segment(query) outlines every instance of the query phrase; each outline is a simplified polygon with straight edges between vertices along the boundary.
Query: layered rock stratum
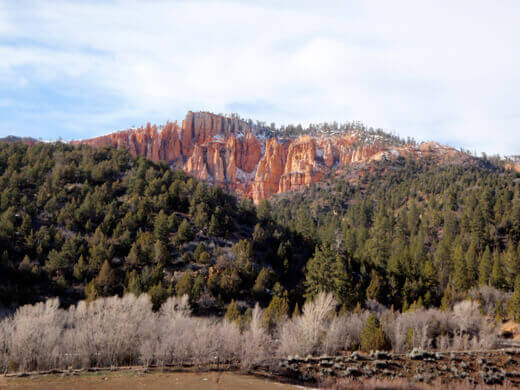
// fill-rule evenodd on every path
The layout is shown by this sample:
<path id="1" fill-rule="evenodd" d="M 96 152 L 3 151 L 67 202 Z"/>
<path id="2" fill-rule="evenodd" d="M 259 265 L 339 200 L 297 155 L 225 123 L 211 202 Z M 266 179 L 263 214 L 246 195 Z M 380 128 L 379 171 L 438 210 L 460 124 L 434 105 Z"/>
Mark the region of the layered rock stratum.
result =
<path id="1" fill-rule="evenodd" d="M 250 198 L 256 203 L 275 194 L 291 191 L 297 191 L 322 180 L 327 175 L 352 164 L 395 159 L 399 157 L 433 157 L 438 161 L 464 160 L 471 157 L 451 147 L 431 142 L 417 145 L 398 142 L 390 142 L 377 134 L 359 130 L 326 132 L 322 134 L 291 137 L 282 137 L 274 131 L 270 131 L 255 125 L 250 121 L 204 112 L 193 112 L 189 111 L 181 125 L 176 122 L 169 122 L 160 129 L 153 125 L 125 130 L 90 139 L 72 142 L 76 144 L 88 144 L 96 147 L 109 146 L 128 149 L 132 155 L 141 155 L 157 162 L 164 161 L 172 167 L 182 169 L 192 176 L 219 185 L 244 197 Z"/>

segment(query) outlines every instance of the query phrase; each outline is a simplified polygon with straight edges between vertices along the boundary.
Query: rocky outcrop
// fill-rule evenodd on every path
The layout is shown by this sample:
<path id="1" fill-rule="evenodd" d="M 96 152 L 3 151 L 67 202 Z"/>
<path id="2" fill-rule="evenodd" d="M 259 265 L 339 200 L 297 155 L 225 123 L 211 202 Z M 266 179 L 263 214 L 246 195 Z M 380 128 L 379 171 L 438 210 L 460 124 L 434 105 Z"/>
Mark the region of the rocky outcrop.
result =
<path id="1" fill-rule="evenodd" d="M 256 202 L 266 198 L 273 194 L 278 192 L 280 179 L 285 170 L 287 149 L 284 145 L 280 144 L 276 138 L 272 138 L 267 141 L 265 147 L 265 153 L 258 166 L 252 187 L 251 198 Z"/>
<path id="2" fill-rule="evenodd" d="M 505 169 L 508 170 L 518 173 L 520 173 L 520 162 L 506 162 L 504 166 Z"/>
<path id="3" fill-rule="evenodd" d="M 275 137 L 265 137 L 253 124 L 234 117 L 229 117 L 203 112 L 190 112 L 186 116 L 180 127 L 177 122 L 168 122 L 161 128 L 148 124 L 144 127 L 126 130 L 95 138 L 72 142 L 76 144 L 88 144 L 96 147 L 109 146 L 128 149 L 133 155 L 141 155 L 156 161 L 164 161 L 173 167 L 183 169 L 190 175 L 222 186 L 243 196 L 253 199 L 256 203 L 274 194 L 290 191 L 297 191 L 322 180 L 325 175 L 347 165 L 387 159 L 393 159 L 404 156 L 436 156 L 447 160 L 463 154 L 452 148 L 434 143 L 426 143 L 418 146 L 385 144 L 376 138 L 368 139 L 357 133 L 340 133 L 328 136 L 315 137 L 307 135 L 295 138 L 282 140 Z"/>

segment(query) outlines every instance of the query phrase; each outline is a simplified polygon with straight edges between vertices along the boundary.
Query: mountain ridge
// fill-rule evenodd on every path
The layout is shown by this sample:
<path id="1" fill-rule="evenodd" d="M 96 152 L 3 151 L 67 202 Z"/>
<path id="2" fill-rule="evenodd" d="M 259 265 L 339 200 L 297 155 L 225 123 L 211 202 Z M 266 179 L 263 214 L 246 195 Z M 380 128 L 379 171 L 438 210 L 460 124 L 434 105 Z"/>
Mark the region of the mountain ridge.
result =
<path id="1" fill-rule="evenodd" d="M 124 130 L 91 139 L 72 141 L 75 145 L 86 144 L 96 147 L 110 146 L 127 148 L 133 156 L 140 155 L 151 159 L 156 162 L 163 160 L 172 167 L 182 169 L 194 177 L 219 185 L 244 197 L 250 198 L 256 203 L 273 195 L 289 191 L 299 191 L 312 184 L 319 182 L 337 169 L 353 164 L 384 160 L 394 160 L 400 157 L 432 157 L 439 163 L 467 161 L 475 158 L 464 152 L 435 142 L 409 143 L 376 133 L 354 127 L 345 131 L 339 130 L 320 131 L 316 129 L 291 136 L 234 116 L 229 117 L 210 113 L 189 111 L 181 125 L 176 122 L 167 122 L 163 128 L 148 124 L 144 127 Z"/>

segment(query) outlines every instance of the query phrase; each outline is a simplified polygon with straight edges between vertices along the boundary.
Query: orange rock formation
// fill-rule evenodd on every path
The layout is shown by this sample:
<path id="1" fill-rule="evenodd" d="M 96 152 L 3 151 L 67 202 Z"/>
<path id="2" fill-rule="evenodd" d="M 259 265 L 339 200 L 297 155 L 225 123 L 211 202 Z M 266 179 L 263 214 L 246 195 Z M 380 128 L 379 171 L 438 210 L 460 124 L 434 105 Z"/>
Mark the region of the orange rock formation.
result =
<path id="1" fill-rule="evenodd" d="M 333 169 L 355 163 L 361 163 L 385 159 L 391 159 L 412 154 L 419 156 L 453 156 L 461 153 L 452 148 L 433 143 L 422 144 L 418 147 L 407 145 L 385 145 L 376 139 L 369 142 L 363 141 L 359 138 L 359 134 L 347 133 L 324 137 L 303 136 L 288 140 L 280 140 L 275 137 L 265 137 L 258 133 L 252 124 L 239 119 L 226 117 L 205 112 L 194 113 L 190 111 L 180 127 L 176 122 L 169 122 L 161 129 L 149 124 L 143 128 L 126 130 L 95 138 L 81 141 L 74 141 L 75 144 L 84 143 L 97 147 L 102 146 L 125 147 L 134 155 L 142 155 L 155 161 L 165 161 L 173 167 L 184 169 L 190 175 L 222 186 L 243 196 L 251 198 L 257 203 L 273 194 L 301 189 L 322 180 L 325 174 L 330 173 Z"/>

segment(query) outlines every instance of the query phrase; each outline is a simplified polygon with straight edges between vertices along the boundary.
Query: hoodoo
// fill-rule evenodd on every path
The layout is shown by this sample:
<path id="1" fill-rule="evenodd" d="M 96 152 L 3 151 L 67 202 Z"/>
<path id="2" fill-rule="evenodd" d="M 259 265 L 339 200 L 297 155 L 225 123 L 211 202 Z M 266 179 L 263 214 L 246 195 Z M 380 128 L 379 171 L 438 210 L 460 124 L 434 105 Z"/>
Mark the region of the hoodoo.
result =
<path id="1" fill-rule="evenodd" d="M 276 132 L 237 118 L 202 112 L 189 111 L 180 127 L 177 122 L 168 122 L 160 129 L 148 123 L 145 127 L 120 131 L 104 136 L 73 142 L 77 144 L 88 144 L 96 147 L 107 146 L 127 148 L 133 155 L 141 155 L 156 161 L 164 161 L 173 167 L 182 169 L 194 177 L 217 184 L 244 197 L 251 198 L 257 203 L 273 194 L 300 190 L 323 179 L 327 173 L 350 164 L 363 163 L 385 159 L 394 159 L 400 156 L 432 156 L 442 160 L 458 157 L 470 157 L 453 148 L 433 143 L 424 143 L 419 146 L 382 140 L 376 135 L 357 131 L 339 131 L 332 133 L 291 137 L 278 137 Z"/>

